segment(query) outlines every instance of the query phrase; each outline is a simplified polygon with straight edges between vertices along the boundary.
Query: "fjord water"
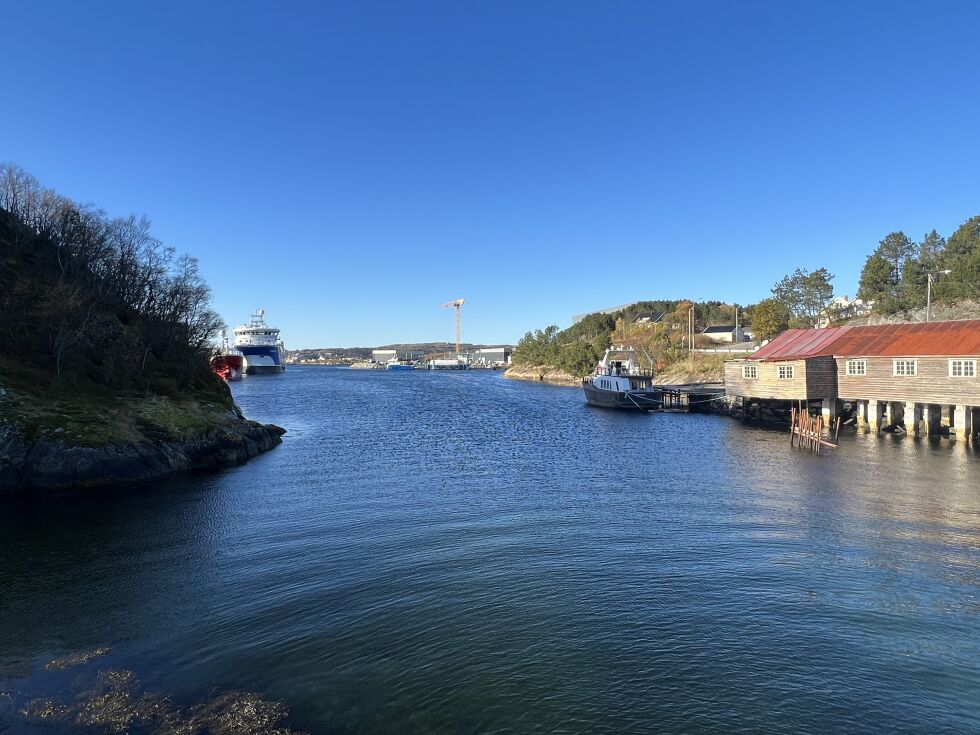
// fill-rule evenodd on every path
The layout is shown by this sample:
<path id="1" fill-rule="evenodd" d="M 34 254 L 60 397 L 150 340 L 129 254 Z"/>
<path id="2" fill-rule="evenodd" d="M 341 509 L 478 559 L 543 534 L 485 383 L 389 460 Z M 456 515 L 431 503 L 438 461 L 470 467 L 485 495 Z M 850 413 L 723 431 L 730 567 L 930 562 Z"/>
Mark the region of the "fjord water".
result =
<path id="1" fill-rule="evenodd" d="M 287 703 L 293 727 L 314 732 L 608 733 L 645 732 L 980 732 L 980 463 L 973 451 L 952 442 L 845 435 L 840 450 L 818 457 L 790 449 L 785 433 L 743 427 L 729 418 L 693 415 L 630 415 L 587 408 L 577 390 L 508 381 L 495 373 L 380 372 L 293 366 L 284 375 L 250 377 L 232 388 L 248 416 L 287 427 L 284 445 L 241 467 L 129 489 L 36 500 L 0 499 L 0 691 L 45 687 L 44 661 L 101 645 L 112 648 L 105 665 L 132 669 L 149 686 L 179 701 L 194 701 L 212 690 L 244 689 Z M 0 731 L 28 728 L 10 714 Z"/>

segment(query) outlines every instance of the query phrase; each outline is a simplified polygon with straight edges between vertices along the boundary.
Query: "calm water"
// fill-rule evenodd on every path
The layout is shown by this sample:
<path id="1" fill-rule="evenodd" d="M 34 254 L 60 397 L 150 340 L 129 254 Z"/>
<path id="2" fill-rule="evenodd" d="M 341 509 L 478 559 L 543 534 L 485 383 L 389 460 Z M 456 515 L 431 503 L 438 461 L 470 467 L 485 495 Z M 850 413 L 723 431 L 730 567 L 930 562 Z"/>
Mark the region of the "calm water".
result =
<path id="1" fill-rule="evenodd" d="M 313 732 L 590 733 L 703 732 L 980 732 L 980 461 L 960 443 L 848 435 L 839 451 L 819 458 L 790 450 L 784 433 L 743 428 L 728 418 L 666 414 L 642 417 L 588 409 L 576 390 L 512 382 L 491 373 L 380 373 L 310 367 L 243 381 L 233 389 L 248 416 L 288 427 L 284 445 L 242 467 L 133 490 L 35 501 L 0 500 L 0 688 L 22 693 L 57 685 L 41 669 L 52 657 L 104 645 L 113 648 L 104 665 L 130 668 L 155 689 L 188 703 L 217 688 L 255 691 L 289 704 L 293 726 Z M 9 709 L 0 731 L 28 730 Z"/>

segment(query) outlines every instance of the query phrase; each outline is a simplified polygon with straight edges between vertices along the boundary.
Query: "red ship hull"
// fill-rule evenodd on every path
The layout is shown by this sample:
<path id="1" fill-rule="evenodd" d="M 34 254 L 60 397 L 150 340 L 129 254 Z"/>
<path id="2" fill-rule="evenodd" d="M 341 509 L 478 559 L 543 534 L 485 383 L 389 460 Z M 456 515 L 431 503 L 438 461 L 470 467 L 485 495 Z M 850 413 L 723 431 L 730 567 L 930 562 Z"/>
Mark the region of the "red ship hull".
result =
<path id="1" fill-rule="evenodd" d="M 244 359 L 242 355 L 226 354 L 213 356 L 210 362 L 213 372 L 227 381 L 241 380 L 244 372 Z"/>

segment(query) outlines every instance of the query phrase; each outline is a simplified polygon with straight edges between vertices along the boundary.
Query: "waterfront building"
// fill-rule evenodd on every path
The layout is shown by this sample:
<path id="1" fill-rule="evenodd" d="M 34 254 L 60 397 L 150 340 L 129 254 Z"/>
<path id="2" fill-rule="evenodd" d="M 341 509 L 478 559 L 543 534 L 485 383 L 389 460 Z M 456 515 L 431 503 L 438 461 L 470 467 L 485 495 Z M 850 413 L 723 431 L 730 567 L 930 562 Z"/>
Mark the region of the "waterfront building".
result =
<path id="1" fill-rule="evenodd" d="M 907 432 L 914 435 L 938 433 L 945 425 L 955 438 L 968 439 L 978 426 L 980 406 L 980 320 L 955 321 L 856 327 L 846 331 L 834 344 L 839 399 L 855 404 L 859 426 L 876 432 L 880 427 L 902 422 Z"/>
<path id="2" fill-rule="evenodd" d="M 421 351 L 415 351 L 402 349 L 386 348 L 372 350 L 372 362 L 384 364 L 392 360 L 396 360 L 408 362 L 413 362 L 421 359 L 425 354 Z"/>
<path id="3" fill-rule="evenodd" d="M 381 363 L 385 363 L 392 359 L 395 359 L 398 351 L 394 349 L 376 349 L 372 351 L 372 362 Z"/>
<path id="4" fill-rule="evenodd" d="M 839 414 L 842 402 L 852 406 L 859 427 L 875 432 L 885 427 L 902 426 L 909 434 L 937 434 L 945 427 L 953 438 L 970 439 L 980 424 L 980 320 L 787 330 L 748 358 L 725 362 L 726 393 L 744 404 L 748 400 L 805 402 L 808 406 L 819 405 L 828 427 Z"/>
<path id="5" fill-rule="evenodd" d="M 512 350 L 512 348 L 507 346 L 489 347 L 475 349 L 471 354 L 472 360 L 480 364 L 490 366 L 499 366 L 508 364 Z"/>
<path id="6" fill-rule="evenodd" d="M 789 329 L 746 358 L 727 361 L 725 365 L 725 384 L 728 395 L 745 399 L 751 398 L 772 401 L 837 401 L 836 366 L 833 355 L 833 343 L 846 327 L 823 329 Z"/>

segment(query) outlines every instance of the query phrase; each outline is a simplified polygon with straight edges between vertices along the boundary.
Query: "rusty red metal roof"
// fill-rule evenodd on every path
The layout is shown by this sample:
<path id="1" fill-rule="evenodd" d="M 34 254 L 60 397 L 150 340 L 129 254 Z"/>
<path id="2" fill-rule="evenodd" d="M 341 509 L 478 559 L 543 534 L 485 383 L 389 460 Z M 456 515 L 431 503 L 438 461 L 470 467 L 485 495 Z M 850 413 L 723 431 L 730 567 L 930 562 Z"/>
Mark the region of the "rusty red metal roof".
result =
<path id="1" fill-rule="evenodd" d="M 851 328 L 833 344 L 833 355 L 848 356 L 980 356 L 980 320 L 964 320 L 909 324 L 893 324 Z"/>
<path id="2" fill-rule="evenodd" d="M 824 356 L 849 356 L 862 357 L 885 356 L 980 356 L 980 319 L 907 324 L 894 324 L 816 329 L 791 329 L 783 333 L 751 355 L 748 359 L 768 361 L 805 359 Z"/>
<path id="3" fill-rule="evenodd" d="M 804 359 L 835 354 L 833 348 L 835 341 L 852 328 L 846 327 L 831 327 L 822 329 L 790 329 L 777 336 L 767 344 L 748 357 L 748 359 L 770 361 Z"/>

